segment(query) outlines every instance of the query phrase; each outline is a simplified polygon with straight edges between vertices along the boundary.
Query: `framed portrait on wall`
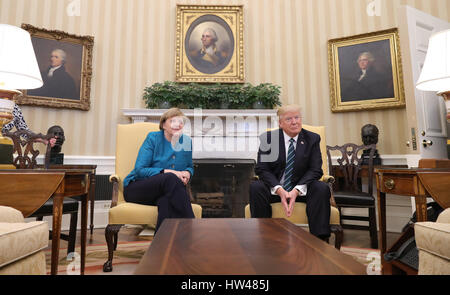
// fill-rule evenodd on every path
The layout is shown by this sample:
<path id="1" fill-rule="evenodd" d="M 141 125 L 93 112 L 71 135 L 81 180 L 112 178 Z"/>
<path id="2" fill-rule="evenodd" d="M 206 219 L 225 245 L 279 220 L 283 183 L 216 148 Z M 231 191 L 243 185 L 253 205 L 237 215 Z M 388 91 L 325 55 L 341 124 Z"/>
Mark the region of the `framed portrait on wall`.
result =
<path id="1" fill-rule="evenodd" d="M 190 5 L 177 5 L 176 53 L 176 81 L 180 82 L 219 83 L 244 83 L 244 61 L 243 28 L 243 6 L 212 6 Z"/>
<path id="2" fill-rule="evenodd" d="M 80 36 L 74 35 L 61 31 L 38 28 L 28 24 L 22 24 L 22 28 L 26 30 L 30 33 L 33 46 L 43 81 L 43 87 L 36 89 L 23 90 L 23 96 L 19 96 L 17 100 L 17 104 L 43 106 L 61 108 L 70 108 L 84 110 L 89 110 L 90 106 L 90 90 L 92 71 L 92 54 L 94 38 L 90 36 Z"/>
<path id="3" fill-rule="evenodd" d="M 402 67 L 400 51 L 398 29 L 392 29 L 343 38 L 328 40 L 329 75 L 331 108 L 332 112 L 356 111 L 388 108 L 405 107 L 405 100 Z"/>

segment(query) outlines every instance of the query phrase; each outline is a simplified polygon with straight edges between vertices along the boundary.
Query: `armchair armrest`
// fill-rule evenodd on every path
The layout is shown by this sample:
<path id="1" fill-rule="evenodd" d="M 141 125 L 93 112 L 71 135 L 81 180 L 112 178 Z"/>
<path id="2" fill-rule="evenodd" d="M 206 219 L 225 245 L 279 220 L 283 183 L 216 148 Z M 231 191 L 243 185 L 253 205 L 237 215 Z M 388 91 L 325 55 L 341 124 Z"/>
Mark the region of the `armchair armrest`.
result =
<path id="1" fill-rule="evenodd" d="M 334 197 L 333 189 L 332 185 L 335 181 L 335 179 L 333 176 L 329 175 L 323 175 L 320 181 L 322 181 L 328 184 L 329 187 L 331 192 L 330 203 L 330 205 L 336 208 L 337 208 L 337 206 Z"/>
<path id="2" fill-rule="evenodd" d="M 23 215 L 20 211 L 15 209 L 11 207 L 4 206 L 0 206 L 0 222 L 11 223 L 21 223 L 25 222 L 24 219 Z"/>
<path id="3" fill-rule="evenodd" d="M 119 176 L 117 175 L 110 175 L 109 180 L 113 185 L 112 195 L 112 199 L 111 208 L 115 207 L 117 204 L 118 200 L 119 188 L 119 184 L 121 180 Z"/>
<path id="4" fill-rule="evenodd" d="M 333 207 L 338 208 L 334 198 L 333 190 L 331 189 L 330 205 Z"/>
<path id="5" fill-rule="evenodd" d="M 440 213 L 436 222 L 439 223 L 450 223 L 450 208 L 448 208 L 446 209 Z"/>
<path id="6" fill-rule="evenodd" d="M 330 205 L 336 208 L 337 208 L 337 206 L 334 198 L 333 185 L 334 181 L 335 183 L 335 179 L 333 176 L 329 175 L 323 175 L 320 181 L 322 181 L 328 184 L 329 187 L 331 192 L 330 203 Z"/>
<path id="7" fill-rule="evenodd" d="M 333 176 L 329 175 L 323 175 L 321 179 L 320 180 L 327 183 L 333 184 L 335 182 L 335 178 Z"/>
<path id="8" fill-rule="evenodd" d="M 118 182 L 120 181 L 120 177 L 118 175 L 112 174 L 114 175 L 110 175 L 109 180 L 109 182 L 115 183 L 113 182 Z"/>

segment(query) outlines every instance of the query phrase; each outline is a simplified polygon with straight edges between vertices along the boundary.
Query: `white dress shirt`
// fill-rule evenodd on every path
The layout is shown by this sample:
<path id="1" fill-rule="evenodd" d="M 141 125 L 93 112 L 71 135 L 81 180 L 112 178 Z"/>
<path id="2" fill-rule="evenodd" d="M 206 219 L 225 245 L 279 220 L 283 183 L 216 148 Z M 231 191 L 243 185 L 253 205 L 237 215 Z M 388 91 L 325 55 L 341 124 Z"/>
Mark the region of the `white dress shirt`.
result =
<path id="1" fill-rule="evenodd" d="M 49 77 L 53 77 L 53 74 L 55 70 L 59 69 L 62 65 L 59 66 L 50 68 L 48 73 L 47 76 Z"/>
<path id="2" fill-rule="evenodd" d="M 358 78 L 358 82 L 362 80 L 366 75 L 366 70 L 364 69 L 360 70 L 362 71 L 362 73 L 359 79 Z"/>
<path id="3" fill-rule="evenodd" d="M 285 141 L 285 145 L 286 159 L 287 160 L 290 142 L 291 137 L 285 133 L 284 129 L 283 132 Z M 307 193 L 307 186 L 306 184 L 304 185 L 298 185 L 294 187 L 294 188 L 298 190 L 299 194 L 299 196 L 305 196 Z M 277 195 L 276 192 L 279 188 L 283 186 L 279 185 L 276 185 L 275 187 L 271 188 L 271 194 L 273 195 Z M 293 136 L 294 141 L 293 143 L 294 149 L 295 151 L 297 143 L 298 135 L 298 133 L 294 138 Z M 283 174 L 280 183 L 284 183 L 284 172 Z"/>

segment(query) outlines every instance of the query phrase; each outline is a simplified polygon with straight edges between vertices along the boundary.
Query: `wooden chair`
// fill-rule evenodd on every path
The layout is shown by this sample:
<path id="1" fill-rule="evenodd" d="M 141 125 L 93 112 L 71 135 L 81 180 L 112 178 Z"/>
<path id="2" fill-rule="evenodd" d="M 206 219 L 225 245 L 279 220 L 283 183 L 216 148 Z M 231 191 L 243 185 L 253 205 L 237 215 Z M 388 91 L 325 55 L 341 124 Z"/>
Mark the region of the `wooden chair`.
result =
<path id="1" fill-rule="evenodd" d="M 27 130 L 20 130 L 12 133 L 10 132 L 5 132 L 4 135 L 11 138 L 14 146 L 13 151 L 17 155 L 13 160 L 13 165 L 18 169 L 35 169 L 37 165 L 36 159 L 40 152 L 33 147 L 37 139 L 48 140 L 53 136 L 51 135 L 36 134 Z M 71 214 L 69 235 L 61 233 L 60 238 L 68 242 L 67 256 L 68 254 L 75 251 L 76 234 L 78 213 L 78 201 L 71 198 L 64 198 L 63 205 L 63 214 Z M 53 199 L 51 198 L 43 204 L 40 208 L 28 217 L 35 217 L 38 221 L 42 221 L 44 216 L 53 216 Z M 50 160 L 50 145 L 47 145 L 43 168 L 48 169 Z M 50 232 L 50 239 L 51 237 L 51 230 Z"/>
<path id="2" fill-rule="evenodd" d="M 123 181 L 128 174 L 133 170 L 139 150 L 148 133 L 154 131 L 159 131 L 159 124 L 144 122 L 132 124 L 119 124 L 117 127 L 116 146 L 115 169 L 115 174 L 110 176 L 110 180 L 113 184 L 113 190 L 112 203 L 109 212 L 109 219 L 108 224 L 105 230 L 105 236 L 108 247 L 108 260 L 104 263 L 103 272 L 112 272 L 112 263 L 114 251 L 117 249 L 118 233 L 124 224 L 147 225 L 152 228 L 156 227 L 158 213 L 157 206 L 152 206 L 126 202 L 123 195 Z M 202 212 L 202 207 L 196 204 L 191 204 L 196 218 L 201 218 Z"/>
<path id="3" fill-rule="evenodd" d="M 307 225 L 308 221 L 306 213 L 306 203 L 295 202 L 293 214 L 289 217 L 286 217 L 281 203 L 275 203 L 271 204 L 272 210 L 272 218 L 284 218 L 298 225 Z M 312 126 L 303 124 L 303 128 L 309 131 L 319 134 L 321 138 L 320 146 L 322 158 L 322 169 L 324 174 L 320 180 L 325 182 L 331 187 L 335 177 L 328 175 L 328 164 L 326 150 L 325 126 Z M 331 197 L 330 218 L 330 227 L 331 231 L 335 236 L 335 248 L 340 249 L 343 239 L 343 230 L 340 224 L 340 220 L 339 211 L 336 207 L 336 205 L 332 195 Z M 251 218 L 250 207 L 248 204 L 245 208 L 245 218 Z"/>
<path id="4" fill-rule="evenodd" d="M 375 206 L 375 199 L 373 196 L 373 175 L 374 171 L 373 162 L 376 146 L 375 144 L 369 145 L 357 145 L 352 143 L 348 143 L 341 146 L 327 146 L 327 154 L 330 168 L 332 165 L 331 151 L 338 151 L 339 155 L 337 161 L 339 165 L 336 169 L 340 170 L 343 179 L 342 183 L 343 189 L 338 191 L 333 191 L 333 195 L 340 212 L 341 223 L 343 228 L 366 230 L 370 230 L 371 248 L 378 249 L 377 228 Z M 363 150 L 369 150 L 368 169 L 368 192 L 363 192 L 359 183 L 361 176 L 360 174 L 362 161 L 363 161 L 362 154 Z M 368 216 L 342 215 L 341 208 L 368 208 Z M 343 224 L 341 220 L 349 220 L 368 221 L 369 226 Z M 337 175 L 333 176 L 337 179 Z"/>

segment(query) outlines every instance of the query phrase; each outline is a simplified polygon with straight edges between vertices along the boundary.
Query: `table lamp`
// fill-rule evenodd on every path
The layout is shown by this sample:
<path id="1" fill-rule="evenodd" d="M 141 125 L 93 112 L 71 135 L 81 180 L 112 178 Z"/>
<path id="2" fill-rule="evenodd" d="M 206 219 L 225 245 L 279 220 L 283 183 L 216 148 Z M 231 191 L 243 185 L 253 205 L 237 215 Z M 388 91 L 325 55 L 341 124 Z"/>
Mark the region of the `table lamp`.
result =
<path id="1" fill-rule="evenodd" d="M 425 91 L 436 91 L 438 95 L 442 96 L 445 101 L 447 112 L 446 119 L 447 117 L 447 122 L 450 122 L 450 30 L 445 30 L 434 34 L 430 37 L 428 49 L 422 71 L 416 85 L 417 89 Z"/>
<path id="2" fill-rule="evenodd" d="M 6 24 L 0 24 L 0 130 L 13 119 L 14 98 L 22 93 L 16 89 L 32 89 L 41 87 L 43 83 L 31 40 L 30 34 L 26 31 L 18 27 Z M 0 166 L 8 165 L 12 163 L 12 142 L 9 138 L 3 137 L 0 133 Z"/>

